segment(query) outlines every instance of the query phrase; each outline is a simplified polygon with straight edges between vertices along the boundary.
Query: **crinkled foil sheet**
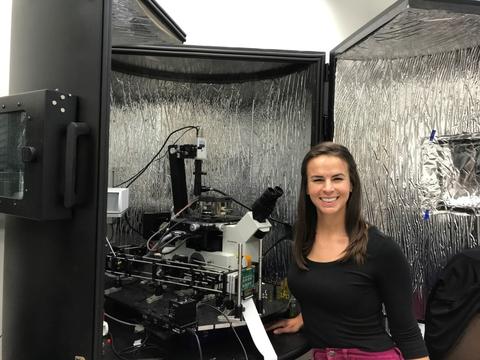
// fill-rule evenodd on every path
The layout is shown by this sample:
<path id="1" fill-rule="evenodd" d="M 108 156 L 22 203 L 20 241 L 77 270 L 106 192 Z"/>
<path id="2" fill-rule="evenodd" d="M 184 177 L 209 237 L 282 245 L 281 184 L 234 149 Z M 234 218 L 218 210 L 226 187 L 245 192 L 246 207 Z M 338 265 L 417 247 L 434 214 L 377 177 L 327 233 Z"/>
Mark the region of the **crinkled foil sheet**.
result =
<path id="1" fill-rule="evenodd" d="M 366 58 L 366 49 L 352 49 L 338 60 L 336 69 L 335 118 L 334 140 L 346 145 L 356 157 L 363 182 L 365 213 L 368 220 L 390 235 L 400 244 L 413 268 L 414 286 L 421 301 L 419 305 L 421 316 L 426 294 L 433 285 L 439 270 L 452 255 L 464 249 L 479 246 L 478 187 L 478 157 L 480 145 L 476 140 L 480 131 L 480 48 L 476 46 L 446 51 L 428 51 L 426 55 L 419 55 L 418 50 L 438 47 L 442 50 L 442 40 L 449 44 L 453 35 L 442 30 L 450 27 L 444 13 L 436 24 L 430 16 L 425 31 L 420 31 L 421 23 L 400 29 L 390 35 L 394 42 L 366 40 L 362 46 L 370 43 L 372 56 Z M 476 42 L 480 37 L 479 16 L 450 14 L 453 22 L 458 27 L 454 32 L 464 45 L 475 36 Z M 397 45 L 411 42 L 412 52 L 404 52 L 405 57 L 394 57 L 398 53 L 393 49 L 396 38 Z"/>
<path id="2" fill-rule="evenodd" d="M 181 42 L 161 21 L 139 0 L 112 0 L 112 46 L 140 45 L 180 44 Z"/>
<path id="3" fill-rule="evenodd" d="M 346 59 L 364 60 L 376 58 L 397 58 L 429 55 L 475 47 L 480 45 L 480 28 L 479 15 L 435 9 L 426 10 L 424 9 L 408 8 L 355 46 L 339 56 L 339 58 Z"/>
<path id="4" fill-rule="evenodd" d="M 278 201 L 273 216 L 286 222 L 293 223 L 300 180 L 300 163 L 311 142 L 311 121 L 312 98 L 308 83 L 310 69 L 301 72 L 274 79 L 242 83 L 218 84 L 175 82 L 139 77 L 117 72 L 112 73 L 109 168 L 111 185 L 115 185 L 129 178 L 151 160 L 171 131 L 187 125 L 200 125 L 207 142 L 207 159 L 202 167 L 207 174 L 203 178 L 203 184 L 222 190 L 250 207 L 268 186 L 280 186 L 285 193 Z M 163 149 L 159 160 L 154 161 L 150 167 L 130 188 L 130 209 L 128 213 L 131 225 L 139 229 L 142 212 L 172 211 L 172 199 L 168 159 Z M 285 240 L 268 253 L 264 260 L 264 272 L 271 281 L 277 281 L 285 276 L 290 257 L 290 242 Z M 132 241 L 132 230 L 121 220 L 112 226 L 110 234 L 119 244 Z M 275 225 L 273 231 L 264 239 L 264 250 L 272 245 L 285 231 L 282 225 Z M 193 189 L 193 160 L 186 159 L 188 188 Z M 177 143 L 195 143 L 195 131 L 188 131 Z M 178 139 L 181 132 L 171 138 L 170 144 Z M 241 216 L 247 210 L 238 208 Z"/>

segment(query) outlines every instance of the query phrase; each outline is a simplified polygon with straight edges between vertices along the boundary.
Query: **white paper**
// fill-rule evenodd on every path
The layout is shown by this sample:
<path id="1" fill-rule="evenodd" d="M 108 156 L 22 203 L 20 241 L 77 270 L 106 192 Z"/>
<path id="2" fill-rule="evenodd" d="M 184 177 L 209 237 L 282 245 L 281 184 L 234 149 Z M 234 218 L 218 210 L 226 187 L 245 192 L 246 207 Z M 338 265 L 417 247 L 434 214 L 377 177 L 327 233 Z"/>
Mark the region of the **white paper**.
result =
<path id="1" fill-rule="evenodd" d="M 277 360 L 278 358 L 275 352 L 261 320 L 257 310 L 254 302 L 252 298 L 242 301 L 242 304 L 245 310 L 244 309 L 243 315 L 247 325 L 248 329 L 256 347 L 263 356 L 265 360 Z"/>

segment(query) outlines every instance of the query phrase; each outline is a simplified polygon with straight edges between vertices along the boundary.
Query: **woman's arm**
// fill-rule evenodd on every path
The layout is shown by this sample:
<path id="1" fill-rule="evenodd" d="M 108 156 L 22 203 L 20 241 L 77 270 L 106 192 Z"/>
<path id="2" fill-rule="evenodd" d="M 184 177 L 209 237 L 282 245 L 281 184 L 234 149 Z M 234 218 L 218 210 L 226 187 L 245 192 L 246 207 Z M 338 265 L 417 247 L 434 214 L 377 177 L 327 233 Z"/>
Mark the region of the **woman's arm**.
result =
<path id="1" fill-rule="evenodd" d="M 428 353 L 413 311 L 413 294 L 411 272 L 410 266 L 400 247 L 391 238 L 385 238 L 381 240 L 381 247 L 376 255 L 375 266 L 377 282 L 382 300 L 384 304 L 388 320 L 388 327 L 394 341 L 398 347 L 402 352 L 405 359 L 414 360 L 429 360 Z"/>
<path id="2" fill-rule="evenodd" d="M 271 325 L 266 328 L 267 331 L 273 330 L 273 333 L 276 334 L 289 333 L 293 333 L 297 332 L 302 328 L 303 324 L 303 318 L 301 312 L 300 314 L 293 318 L 287 319 L 283 319 Z"/>

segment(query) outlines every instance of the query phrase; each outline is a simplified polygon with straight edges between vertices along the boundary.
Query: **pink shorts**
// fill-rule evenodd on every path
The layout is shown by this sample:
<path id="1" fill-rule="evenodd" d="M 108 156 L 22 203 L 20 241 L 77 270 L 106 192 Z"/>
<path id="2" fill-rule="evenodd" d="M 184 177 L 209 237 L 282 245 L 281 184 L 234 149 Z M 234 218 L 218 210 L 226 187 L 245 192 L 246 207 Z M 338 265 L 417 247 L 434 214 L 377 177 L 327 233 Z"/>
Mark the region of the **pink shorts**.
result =
<path id="1" fill-rule="evenodd" d="M 313 349 L 313 360 L 368 360 L 372 359 L 381 360 L 404 360 L 404 359 L 399 349 L 395 347 L 387 351 L 375 352 L 366 351 L 354 348 L 333 348 L 317 349 Z"/>

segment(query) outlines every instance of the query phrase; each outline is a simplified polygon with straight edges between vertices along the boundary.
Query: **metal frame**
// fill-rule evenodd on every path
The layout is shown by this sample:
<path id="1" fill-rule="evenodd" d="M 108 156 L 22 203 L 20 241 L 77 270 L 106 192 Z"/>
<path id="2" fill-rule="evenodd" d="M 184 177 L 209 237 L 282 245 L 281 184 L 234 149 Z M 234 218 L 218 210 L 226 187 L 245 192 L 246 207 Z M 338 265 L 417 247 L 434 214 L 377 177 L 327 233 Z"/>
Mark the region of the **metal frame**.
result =
<path id="1" fill-rule="evenodd" d="M 186 34 L 170 16 L 166 13 L 162 7 L 158 5 L 158 3 L 153 0 L 140 0 L 143 4 L 153 12 L 157 17 L 181 42 L 185 42 L 186 38 Z"/>

